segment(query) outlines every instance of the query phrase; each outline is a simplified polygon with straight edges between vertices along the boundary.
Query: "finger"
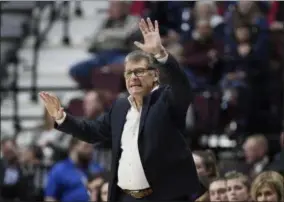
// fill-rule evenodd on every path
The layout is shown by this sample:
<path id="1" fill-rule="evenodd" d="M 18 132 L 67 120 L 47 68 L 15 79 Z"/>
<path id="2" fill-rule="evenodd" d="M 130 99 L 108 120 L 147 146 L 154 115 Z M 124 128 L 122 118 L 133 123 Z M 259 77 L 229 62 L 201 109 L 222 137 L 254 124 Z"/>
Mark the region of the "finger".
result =
<path id="1" fill-rule="evenodd" d="M 157 20 L 155 20 L 155 29 L 154 27 L 155 31 L 155 32 L 159 32 L 159 25 Z"/>
<path id="2" fill-rule="evenodd" d="M 155 31 L 154 27 L 150 18 L 148 16 L 147 21 L 149 30 L 153 32 Z"/>
<path id="3" fill-rule="evenodd" d="M 140 25 L 140 29 L 144 30 L 143 31 L 143 32 L 148 33 L 149 31 L 148 27 L 144 19 L 141 19 Z"/>
<path id="4" fill-rule="evenodd" d="M 134 44 L 139 48 L 143 50 L 143 46 L 144 47 L 142 43 L 135 41 Z"/>

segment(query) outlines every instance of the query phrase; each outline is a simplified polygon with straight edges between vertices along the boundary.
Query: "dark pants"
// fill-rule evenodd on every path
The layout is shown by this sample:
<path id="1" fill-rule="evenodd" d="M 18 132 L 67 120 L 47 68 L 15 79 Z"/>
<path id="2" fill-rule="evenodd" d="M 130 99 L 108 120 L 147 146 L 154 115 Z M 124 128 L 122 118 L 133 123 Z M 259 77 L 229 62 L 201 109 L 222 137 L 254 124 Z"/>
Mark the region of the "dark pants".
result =
<path id="1" fill-rule="evenodd" d="M 159 197 L 155 196 L 155 194 L 154 192 L 150 195 L 146 197 L 139 199 L 133 198 L 133 197 L 129 195 L 124 192 L 119 187 L 118 189 L 118 202 L 133 202 L 144 201 L 142 202 L 151 201 L 159 202 L 166 201 L 174 201 L 189 202 L 193 202 L 193 200 L 190 200 L 188 196 L 182 196 L 177 198 L 167 199 L 160 200 Z"/>

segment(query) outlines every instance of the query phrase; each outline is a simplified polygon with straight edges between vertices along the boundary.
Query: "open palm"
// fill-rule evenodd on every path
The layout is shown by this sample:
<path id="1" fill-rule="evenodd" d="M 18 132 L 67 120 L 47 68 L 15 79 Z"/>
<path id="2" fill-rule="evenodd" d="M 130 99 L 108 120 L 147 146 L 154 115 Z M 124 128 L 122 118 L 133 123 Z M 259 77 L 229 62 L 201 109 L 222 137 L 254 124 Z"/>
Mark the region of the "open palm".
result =
<path id="1" fill-rule="evenodd" d="M 143 19 L 142 18 L 139 24 L 139 27 L 142 33 L 144 40 L 144 44 L 141 43 L 136 41 L 134 43 L 137 47 L 148 53 L 155 54 L 161 53 L 160 52 L 162 48 L 161 38 L 160 36 L 158 23 L 159 22 L 155 21 L 154 26 L 150 19 L 151 18 L 147 18 L 147 22 Z"/>

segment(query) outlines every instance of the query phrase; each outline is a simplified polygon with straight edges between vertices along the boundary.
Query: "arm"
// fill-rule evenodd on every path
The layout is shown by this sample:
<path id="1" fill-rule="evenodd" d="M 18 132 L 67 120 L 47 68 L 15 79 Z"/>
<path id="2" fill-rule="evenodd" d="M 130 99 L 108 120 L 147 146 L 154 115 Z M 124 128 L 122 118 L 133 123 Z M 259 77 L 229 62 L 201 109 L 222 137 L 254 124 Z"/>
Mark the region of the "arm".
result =
<path id="1" fill-rule="evenodd" d="M 69 114 L 64 113 L 64 117 L 60 120 L 57 120 L 55 126 L 56 129 L 65 133 L 70 134 L 73 136 L 86 142 L 92 143 L 101 142 L 106 142 L 110 141 L 111 137 L 110 120 L 110 116 L 111 111 L 101 116 L 96 120 L 92 120 L 80 119 L 73 116 Z"/>
<path id="2" fill-rule="evenodd" d="M 170 98 L 172 105 L 175 110 L 177 109 L 180 114 L 180 112 L 185 115 L 190 104 L 192 100 L 192 90 L 188 80 L 184 72 L 181 68 L 176 60 L 172 55 L 165 53 L 161 53 L 161 55 L 168 55 L 168 57 L 164 59 L 165 61 L 164 65 L 162 65 L 161 70 L 166 76 L 167 80 L 167 84 L 169 84 L 170 88 Z M 161 63 L 162 63 L 161 59 L 156 59 Z"/>

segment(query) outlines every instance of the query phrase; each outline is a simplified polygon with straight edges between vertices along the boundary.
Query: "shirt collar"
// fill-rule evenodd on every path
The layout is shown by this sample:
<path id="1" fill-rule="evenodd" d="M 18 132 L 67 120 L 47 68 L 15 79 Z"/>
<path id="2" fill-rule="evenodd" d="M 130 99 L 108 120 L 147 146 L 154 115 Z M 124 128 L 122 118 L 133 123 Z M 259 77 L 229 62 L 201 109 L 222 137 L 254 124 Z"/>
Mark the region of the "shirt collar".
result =
<path id="1" fill-rule="evenodd" d="M 129 95 L 131 96 L 128 96 L 128 100 L 131 106 L 135 108 L 136 108 L 135 102 L 133 96 Z M 159 87 L 159 85 L 155 86 L 152 90 L 151 93 L 158 89 Z"/>

